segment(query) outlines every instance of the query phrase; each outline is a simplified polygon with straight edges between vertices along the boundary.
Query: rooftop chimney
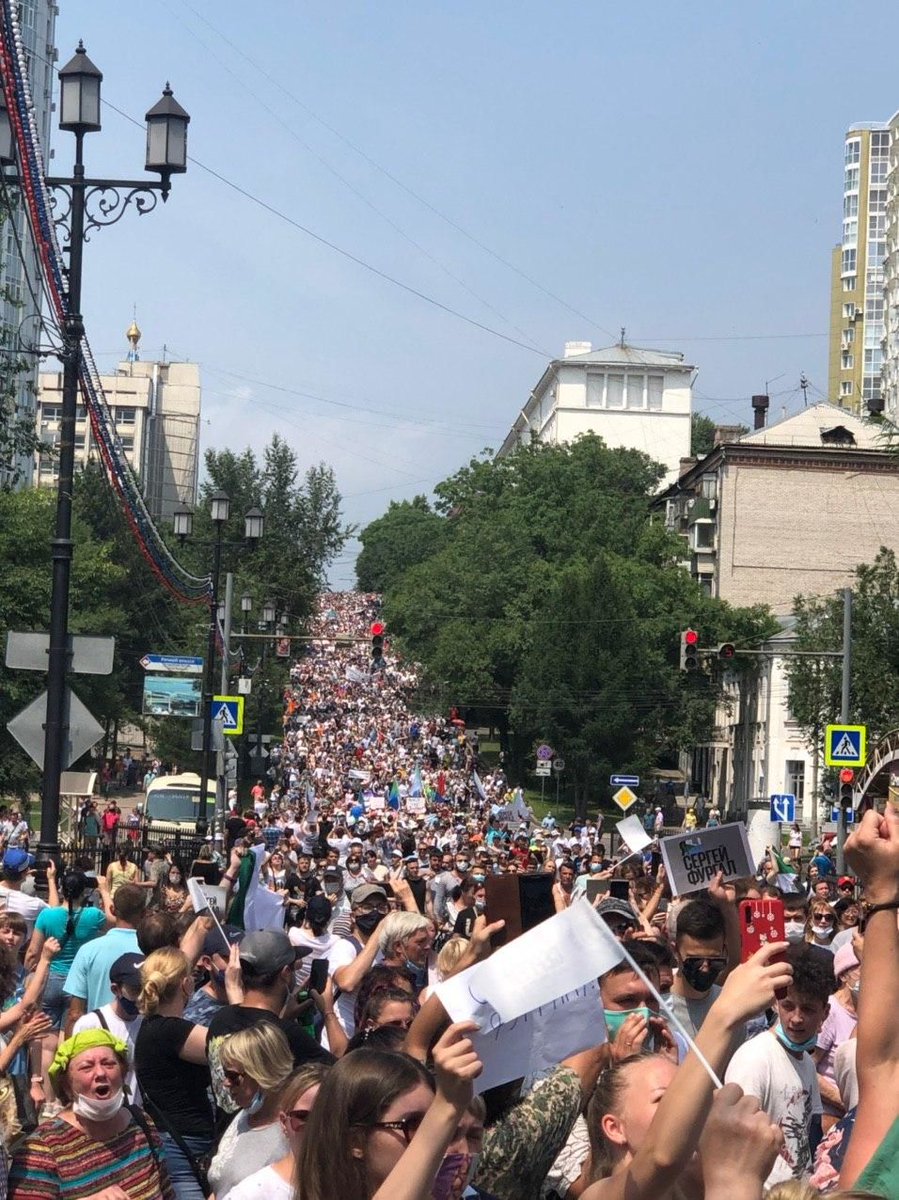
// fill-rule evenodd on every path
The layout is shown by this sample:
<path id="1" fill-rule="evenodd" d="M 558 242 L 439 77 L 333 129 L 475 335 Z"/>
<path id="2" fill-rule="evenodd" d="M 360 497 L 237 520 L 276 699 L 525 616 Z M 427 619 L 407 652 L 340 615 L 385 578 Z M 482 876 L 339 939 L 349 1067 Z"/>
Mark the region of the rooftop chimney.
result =
<path id="1" fill-rule="evenodd" d="M 768 395 L 754 395 L 751 399 L 751 403 L 754 415 L 754 429 L 759 430 L 764 428 L 766 424 L 767 411 L 769 407 L 769 399 Z"/>
<path id="2" fill-rule="evenodd" d="M 592 353 L 592 343 L 583 341 L 572 341 L 565 343 L 563 357 L 566 359 L 582 355 Z"/>

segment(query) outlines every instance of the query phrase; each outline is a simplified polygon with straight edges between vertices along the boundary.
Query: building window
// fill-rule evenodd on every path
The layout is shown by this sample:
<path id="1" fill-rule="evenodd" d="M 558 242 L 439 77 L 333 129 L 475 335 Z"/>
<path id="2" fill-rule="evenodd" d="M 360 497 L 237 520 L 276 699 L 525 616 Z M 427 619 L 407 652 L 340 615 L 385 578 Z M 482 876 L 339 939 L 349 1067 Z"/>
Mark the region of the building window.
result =
<path id="1" fill-rule="evenodd" d="M 629 373 L 626 378 L 627 380 L 627 407 L 630 409 L 642 409 L 644 406 L 644 376 Z"/>
<path id="2" fill-rule="evenodd" d="M 843 245 L 853 245 L 857 242 L 858 230 L 858 223 L 857 219 L 850 219 L 843 222 L 843 235 L 842 239 Z"/>
<path id="3" fill-rule="evenodd" d="M 117 407 L 115 411 L 115 420 L 117 425 L 134 425 L 136 417 L 136 409 L 133 407 Z"/>
<path id="4" fill-rule="evenodd" d="M 872 158 L 870 165 L 870 182 L 872 186 L 885 183 L 888 171 L 888 159 L 884 158 Z"/>
<path id="5" fill-rule="evenodd" d="M 857 286 L 857 278 L 854 274 L 850 276 L 844 276 L 842 279 L 842 290 L 845 292 L 852 292 L 856 290 Z"/>
<path id="6" fill-rule="evenodd" d="M 601 408 L 603 403 L 604 375 L 597 373 L 588 373 L 586 380 L 586 405 L 590 408 Z"/>
<path id="7" fill-rule="evenodd" d="M 134 446 L 134 436 L 125 436 L 120 439 L 123 451 L 128 452 L 133 452 Z"/>
<path id="8" fill-rule="evenodd" d="M 49 405 L 42 405 L 41 410 L 41 420 L 46 422 L 60 421 L 62 413 L 60 407 Z"/>
<path id="9" fill-rule="evenodd" d="M 663 407 L 664 376 L 660 375 L 654 375 L 650 374 L 647 378 L 647 393 L 648 409 L 655 411 L 660 411 Z"/>
<path id="10" fill-rule="evenodd" d="M 606 376 L 607 396 L 607 408 L 622 408 L 624 403 L 624 374 L 610 374 Z"/>
<path id="11" fill-rule="evenodd" d="M 840 385 L 840 393 L 841 397 L 851 397 L 853 393 L 853 385 L 852 381 L 842 381 Z"/>
<path id="12" fill-rule="evenodd" d="M 844 196 L 843 207 L 843 215 L 844 219 L 849 218 L 856 218 L 858 215 L 859 198 L 857 193 Z"/>
<path id="13" fill-rule="evenodd" d="M 859 187 L 859 166 L 853 166 L 847 168 L 845 172 L 844 185 L 844 192 L 857 192 Z"/>
<path id="14" fill-rule="evenodd" d="M 85 406 L 79 404 L 76 411 L 76 421 L 80 423 L 86 422 L 87 414 Z"/>
<path id="15" fill-rule="evenodd" d="M 844 161 L 847 166 L 859 163 L 860 159 L 860 139 L 853 139 L 845 143 L 845 150 Z"/>
<path id="16" fill-rule="evenodd" d="M 787 760 L 785 766 L 785 779 L 787 792 L 795 796 L 798 805 L 804 800 L 805 764 L 804 760 Z"/>
<path id="17" fill-rule="evenodd" d="M 888 155 L 890 147 L 890 140 L 891 136 L 889 130 L 872 132 L 871 141 L 871 156 L 884 157 Z"/>
<path id="18" fill-rule="evenodd" d="M 846 370 L 852 370 L 854 367 L 854 355 L 848 351 L 843 351 L 841 354 L 841 369 Z"/>
<path id="19" fill-rule="evenodd" d="M 74 440 L 74 447 L 76 451 L 84 451 L 85 447 L 85 435 L 83 434 L 77 434 Z"/>
<path id="20" fill-rule="evenodd" d="M 855 341 L 855 331 L 854 327 L 848 327 L 842 331 L 842 345 L 845 347 L 849 346 Z"/>
<path id="21" fill-rule="evenodd" d="M 873 188 L 869 191 L 868 204 L 868 209 L 869 213 L 885 213 L 886 209 L 886 204 L 887 192 L 886 188 Z"/>
<path id="22" fill-rule="evenodd" d="M 698 521 L 694 527 L 694 548 L 697 550 L 714 550 L 715 527 L 714 523 L 710 521 Z"/>
<path id="23" fill-rule="evenodd" d="M 841 256 L 841 274 L 844 276 L 854 274 L 857 268 L 857 251 L 853 248 L 843 248 Z"/>
<path id="24" fill-rule="evenodd" d="M 842 315 L 844 319 L 854 319 L 855 315 L 855 304 L 851 302 L 847 303 L 844 303 L 842 307 Z"/>

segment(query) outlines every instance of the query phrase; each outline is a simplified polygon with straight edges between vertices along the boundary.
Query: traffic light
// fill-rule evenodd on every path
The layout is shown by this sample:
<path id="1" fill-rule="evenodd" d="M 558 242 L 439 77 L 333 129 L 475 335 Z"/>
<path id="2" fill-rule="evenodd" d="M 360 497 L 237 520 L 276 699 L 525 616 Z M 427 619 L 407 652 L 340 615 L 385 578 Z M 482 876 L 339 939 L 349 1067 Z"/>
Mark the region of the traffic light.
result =
<path id="1" fill-rule="evenodd" d="M 736 649 L 734 643 L 721 643 L 717 648 L 717 655 L 720 660 L 730 660 L 734 658 L 736 654 Z"/>
<path id="2" fill-rule="evenodd" d="M 699 635 L 694 629 L 687 629 L 680 634 L 680 670 L 686 672 L 699 671 L 700 665 L 698 645 L 699 641 Z"/>
<path id="3" fill-rule="evenodd" d="M 842 768 L 839 773 L 840 785 L 840 807 L 842 811 L 851 811 L 854 807 L 854 771 L 849 768 Z"/>
<path id="4" fill-rule="evenodd" d="M 371 626 L 371 655 L 373 664 L 380 664 L 383 659 L 383 647 L 385 626 L 383 622 L 374 622 Z"/>

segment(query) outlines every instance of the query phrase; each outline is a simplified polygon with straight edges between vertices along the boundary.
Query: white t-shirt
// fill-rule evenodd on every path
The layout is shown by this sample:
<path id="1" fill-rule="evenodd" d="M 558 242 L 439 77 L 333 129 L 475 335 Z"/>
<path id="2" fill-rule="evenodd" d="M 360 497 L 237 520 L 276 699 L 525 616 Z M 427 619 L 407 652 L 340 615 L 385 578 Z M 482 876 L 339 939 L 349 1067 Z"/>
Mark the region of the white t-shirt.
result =
<path id="1" fill-rule="evenodd" d="M 340 967 L 351 965 L 360 952 L 354 942 L 345 937 L 339 937 L 329 952 L 329 966 L 332 977 Z M 341 992 L 335 1003 L 335 1011 L 338 1021 L 349 1039 L 355 1032 L 354 1012 L 356 996 L 356 992 Z M 377 965 L 382 961 L 383 957 L 379 948 L 372 965 Z M 324 1045 L 324 1035 L 321 1043 Z"/>
<path id="2" fill-rule="evenodd" d="M 734 1054 L 725 1074 L 725 1083 L 737 1083 L 747 1094 L 755 1096 L 772 1122 L 780 1126 L 783 1132 L 785 1144 L 766 1181 L 767 1188 L 786 1180 L 807 1178 L 812 1171 L 813 1157 L 809 1139 L 809 1129 L 813 1116 L 823 1114 L 815 1063 L 807 1053 L 797 1056 L 788 1052 L 771 1031 L 758 1035 L 742 1045 Z"/>
<path id="3" fill-rule="evenodd" d="M 31 896 L 19 891 L 0 884 L 0 913 L 7 912 L 19 914 L 25 920 L 27 927 L 27 941 L 31 938 L 38 915 L 44 908 L 48 907 L 47 902 L 36 896 Z"/>
<path id="4" fill-rule="evenodd" d="M 327 959 L 329 963 L 329 973 L 333 974 L 333 967 L 330 961 L 331 950 L 341 939 L 339 935 L 326 931 L 317 937 L 303 927 L 292 927 L 287 931 L 290 942 L 293 946 L 312 950 L 297 963 L 294 973 L 297 989 L 304 989 L 308 980 L 313 960 Z"/>
<path id="5" fill-rule="evenodd" d="M 290 1200 L 293 1193 L 292 1183 L 285 1181 L 272 1166 L 267 1166 L 250 1175 L 235 1186 L 223 1196 L 220 1200 Z"/>
<path id="6" fill-rule="evenodd" d="M 129 1060 L 132 1065 L 125 1079 L 128 1090 L 129 1102 L 135 1105 L 141 1105 L 141 1095 L 134 1068 L 135 1048 L 137 1036 L 143 1020 L 143 1015 L 137 1015 L 130 1021 L 124 1021 L 115 1012 L 111 1003 L 100 1007 L 108 1031 L 128 1046 Z M 73 1027 L 73 1035 L 86 1030 L 104 1028 L 95 1009 L 78 1018 Z"/>

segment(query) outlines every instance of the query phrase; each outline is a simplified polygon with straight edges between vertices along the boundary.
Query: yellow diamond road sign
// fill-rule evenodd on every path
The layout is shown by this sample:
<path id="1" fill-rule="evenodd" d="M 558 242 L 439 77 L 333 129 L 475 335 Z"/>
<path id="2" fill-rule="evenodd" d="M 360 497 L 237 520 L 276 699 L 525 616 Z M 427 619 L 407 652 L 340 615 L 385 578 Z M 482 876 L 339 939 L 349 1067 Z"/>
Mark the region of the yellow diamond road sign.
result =
<path id="1" fill-rule="evenodd" d="M 612 799 L 624 813 L 639 799 L 637 795 L 629 786 L 622 786 L 613 795 Z"/>

